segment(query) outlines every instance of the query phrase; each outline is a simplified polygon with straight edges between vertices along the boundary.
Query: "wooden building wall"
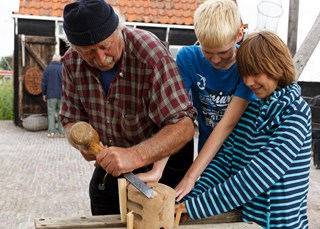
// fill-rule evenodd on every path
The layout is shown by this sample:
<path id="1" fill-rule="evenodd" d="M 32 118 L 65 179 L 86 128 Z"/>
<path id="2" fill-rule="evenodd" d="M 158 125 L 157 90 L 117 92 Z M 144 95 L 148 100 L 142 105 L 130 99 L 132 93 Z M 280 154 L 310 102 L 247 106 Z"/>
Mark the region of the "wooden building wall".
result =
<path id="1" fill-rule="evenodd" d="M 15 26 L 18 32 L 15 36 L 14 63 L 14 121 L 16 125 L 22 125 L 23 119 L 32 114 L 41 114 L 46 115 L 47 113 L 46 103 L 42 99 L 41 81 L 44 68 L 49 64 L 55 51 L 56 40 L 55 39 L 55 27 L 54 22 L 48 21 L 30 20 L 18 19 L 17 23 Z"/>

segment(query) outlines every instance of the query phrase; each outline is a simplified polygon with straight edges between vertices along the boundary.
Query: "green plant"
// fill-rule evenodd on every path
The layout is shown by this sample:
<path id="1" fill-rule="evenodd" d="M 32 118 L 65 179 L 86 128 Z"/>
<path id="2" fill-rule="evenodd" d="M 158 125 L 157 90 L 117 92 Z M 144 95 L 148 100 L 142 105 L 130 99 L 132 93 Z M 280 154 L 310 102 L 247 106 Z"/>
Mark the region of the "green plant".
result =
<path id="1" fill-rule="evenodd" d="M 13 112 L 13 86 L 9 84 L 3 84 L 5 85 L 0 85 L 0 120 L 13 120 L 14 115 Z"/>

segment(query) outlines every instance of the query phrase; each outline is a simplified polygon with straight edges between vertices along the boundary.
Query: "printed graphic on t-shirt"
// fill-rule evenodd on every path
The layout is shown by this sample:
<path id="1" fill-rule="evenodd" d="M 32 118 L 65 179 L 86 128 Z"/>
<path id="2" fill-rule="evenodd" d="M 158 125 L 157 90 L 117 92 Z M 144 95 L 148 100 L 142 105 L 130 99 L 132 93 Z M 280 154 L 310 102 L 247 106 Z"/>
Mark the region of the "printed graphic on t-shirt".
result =
<path id="1" fill-rule="evenodd" d="M 198 74 L 200 80 L 197 83 L 198 88 L 200 89 L 198 94 L 200 103 L 201 103 L 202 107 L 201 115 L 203 120 L 206 125 L 215 128 L 215 127 L 222 118 L 226 109 L 232 98 L 233 92 L 220 91 L 211 89 L 206 87 L 206 78 Z"/>

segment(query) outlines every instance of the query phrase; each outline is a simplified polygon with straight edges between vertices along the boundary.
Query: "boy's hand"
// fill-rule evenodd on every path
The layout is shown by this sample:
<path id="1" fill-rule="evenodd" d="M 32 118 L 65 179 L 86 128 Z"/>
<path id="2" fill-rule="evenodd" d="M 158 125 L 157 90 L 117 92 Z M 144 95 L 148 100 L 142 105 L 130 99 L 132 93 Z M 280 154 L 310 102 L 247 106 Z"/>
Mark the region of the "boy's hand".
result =
<path id="1" fill-rule="evenodd" d="M 143 173 L 139 173 L 135 175 L 140 178 L 143 182 L 148 183 L 157 182 L 155 183 L 159 182 L 160 179 L 162 175 L 162 173 L 160 174 L 157 172 L 153 170 L 150 170 L 150 171 Z"/>
<path id="2" fill-rule="evenodd" d="M 186 195 L 191 191 L 195 184 L 195 183 L 192 179 L 185 176 L 179 183 L 175 188 L 176 194 L 176 201 L 178 202 Z"/>

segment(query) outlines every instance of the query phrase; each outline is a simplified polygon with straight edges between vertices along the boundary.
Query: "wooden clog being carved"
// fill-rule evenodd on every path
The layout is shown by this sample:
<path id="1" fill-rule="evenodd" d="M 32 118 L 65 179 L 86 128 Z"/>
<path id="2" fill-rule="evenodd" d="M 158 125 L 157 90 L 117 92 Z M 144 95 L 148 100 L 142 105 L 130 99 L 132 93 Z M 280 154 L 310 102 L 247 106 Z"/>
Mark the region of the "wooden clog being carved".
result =
<path id="1" fill-rule="evenodd" d="M 134 229 L 172 229 L 174 226 L 175 190 L 168 186 L 160 183 L 148 183 L 148 186 L 152 188 L 154 192 L 154 195 L 152 199 L 149 199 L 136 189 L 134 186 L 130 185 L 128 187 L 128 196 L 127 207 L 129 211 L 133 211 L 134 217 Z"/>

